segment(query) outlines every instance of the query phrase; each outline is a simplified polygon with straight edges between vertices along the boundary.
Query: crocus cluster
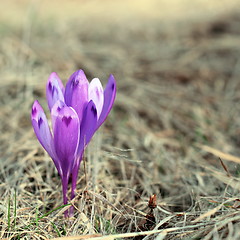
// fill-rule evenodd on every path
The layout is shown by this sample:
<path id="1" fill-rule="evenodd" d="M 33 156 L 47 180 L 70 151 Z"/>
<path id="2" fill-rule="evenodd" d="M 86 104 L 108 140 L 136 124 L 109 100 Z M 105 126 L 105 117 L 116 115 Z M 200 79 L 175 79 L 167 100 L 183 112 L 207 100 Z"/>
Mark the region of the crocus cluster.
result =
<path id="1" fill-rule="evenodd" d="M 52 130 L 50 130 L 47 119 L 42 107 L 37 100 L 33 104 L 31 113 L 32 125 L 36 135 L 40 143 L 50 156 L 54 163 L 61 178 L 63 195 L 63 203 L 67 205 L 68 201 L 67 192 L 70 179 L 71 179 L 71 199 L 75 198 L 75 193 L 78 175 L 78 172 L 83 155 L 85 149 L 94 134 L 104 121 L 109 113 L 115 100 L 116 92 L 116 83 L 113 75 L 110 75 L 108 82 L 104 91 L 99 79 L 95 78 L 89 83 L 83 70 L 78 70 L 71 75 L 65 87 L 56 73 L 52 73 L 49 78 L 46 87 L 46 93 L 48 105 L 51 114 Z"/>

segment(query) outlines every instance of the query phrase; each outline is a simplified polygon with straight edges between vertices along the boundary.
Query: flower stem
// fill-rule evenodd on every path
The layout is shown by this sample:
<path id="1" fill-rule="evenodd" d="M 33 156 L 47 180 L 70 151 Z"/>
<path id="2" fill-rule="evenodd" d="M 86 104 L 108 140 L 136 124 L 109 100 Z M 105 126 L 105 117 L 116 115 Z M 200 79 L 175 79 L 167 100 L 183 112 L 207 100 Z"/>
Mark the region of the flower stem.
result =
<path id="1" fill-rule="evenodd" d="M 75 198 L 76 195 L 75 194 L 76 187 L 77 183 L 78 175 L 79 166 L 79 162 L 78 161 L 73 169 L 72 174 L 71 192 L 71 200 Z M 69 212 L 70 210 L 70 217 L 73 216 L 74 212 L 74 208 L 75 207 L 71 206 Z"/>
<path id="2" fill-rule="evenodd" d="M 62 176 L 62 189 L 63 199 L 63 203 L 64 205 L 68 203 L 67 195 L 68 183 L 69 180 L 67 176 Z M 65 217 L 65 218 L 69 217 L 69 214 L 67 209 L 64 213 Z"/>

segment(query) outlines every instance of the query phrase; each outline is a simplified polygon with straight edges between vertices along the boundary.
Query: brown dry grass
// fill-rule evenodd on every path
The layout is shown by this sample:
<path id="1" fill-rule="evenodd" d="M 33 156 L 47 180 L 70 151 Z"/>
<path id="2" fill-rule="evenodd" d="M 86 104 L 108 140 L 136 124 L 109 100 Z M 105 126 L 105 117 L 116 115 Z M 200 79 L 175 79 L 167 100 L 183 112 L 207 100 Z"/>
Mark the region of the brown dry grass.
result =
<path id="1" fill-rule="evenodd" d="M 143 234 L 145 238 L 172 239 L 239 239 L 239 226 L 240 216 L 238 211 L 240 179 L 239 169 L 240 97 L 240 64 L 239 60 L 240 48 L 239 12 L 234 1 L 212 1 L 208 4 L 200 0 L 191 5 L 190 1 L 155 1 L 119 1 L 99 1 L 76 1 L 62 2 L 62 7 L 57 9 L 59 2 L 53 1 L 47 6 L 45 1 L 14 1 L 1 3 L 5 10 L 1 15 L 0 30 L 1 39 L 0 46 L 0 134 L 0 239 L 80 239 L 85 238 L 106 239 L 134 237 L 139 240 L 144 237 L 137 236 L 143 227 L 148 212 L 147 203 L 151 194 L 157 194 L 158 207 L 153 211 L 157 222 L 145 227 Z M 83 165 L 78 184 L 78 196 L 72 203 L 76 208 L 76 214 L 70 221 L 63 219 L 63 208 L 48 212 L 62 205 L 60 180 L 51 160 L 42 149 L 34 136 L 29 119 L 30 109 L 34 99 L 38 99 L 47 110 L 44 89 L 49 74 L 53 71 L 57 71 L 65 83 L 70 74 L 78 68 L 84 69 L 89 79 L 98 76 L 105 83 L 109 74 L 113 73 L 117 79 L 118 89 L 116 102 L 113 110 L 104 125 L 94 138 L 86 154 L 86 159 L 88 183 L 86 187 Z M 161 6 L 161 12 L 156 8 Z"/>

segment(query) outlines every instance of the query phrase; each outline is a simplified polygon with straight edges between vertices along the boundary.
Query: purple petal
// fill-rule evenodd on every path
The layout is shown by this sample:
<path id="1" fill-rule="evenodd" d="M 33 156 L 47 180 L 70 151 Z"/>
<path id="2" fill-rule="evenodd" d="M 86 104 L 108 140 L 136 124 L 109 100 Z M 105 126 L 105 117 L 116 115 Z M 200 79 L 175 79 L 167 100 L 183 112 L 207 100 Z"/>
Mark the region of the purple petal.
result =
<path id="1" fill-rule="evenodd" d="M 79 140 L 80 134 L 80 126 L 78 116 L 74 109 L 66 106 L 59 110 L 57 117 L 56 115 L 54 130 L 54 143 L 56 154 L 59 160 L 61 168 L 62 168 L 63 175 L 68 177 L 71 171 L 72 171 L 72 167 L 75 162 L 76 156 L 76 151 L 78 147 Z"/>
<path id="2" fill-rule="evenodd" d="M 80 143 L 78 153 L 78 155 L 81 154 L 85 147 L 90 141 L 92 137 L 96 130 L 97 122 L 97 110 L 95 105 L 93 101 L 90 101 L 84 111 L 84 113 L 81 125 L 81 132 Z"/>
<path id="3" fill-rule="evenodd" d="M 54 152 L 52 148 L 52 142 L 53 140 L 52 135 L 50 131 L 46 116 L 41 106 L 38 101 L 35 101 L 32 107 L 32 109 L 31 118 L 34 131 L 38 139 L 41 144 L 51 157 L 54 157 Z"/>
<path id="4" fill-rule="evenodd" d="M 94 78 L 90 83 L 89 85 L 88 92 L 88 101 L 92 100 L 94 103 L 96 107 L 97 111 L 97 116 L 99 119 L 103 106 L 104 98 L 103 89 L 102 85 L 99 79 L 98 78 Z"/>
<path id="5" fill-rule="evenodd" d="M 65 96 L 65 103 L 69 106 L 73 107 L 77 113 L 77 115 L 78 113 L 80 124 L 82 119 L 83 113 L 83 111 L 88 101 L 88 87 L 89 83 L 87 79 L 83 70 L 79 70 L 74 73 L 71 76 L 68 81 L 66 85 Z"/>
<path id="6" fill-rule="evenodd" d="M 110 111 L 113 105 L 115 99 L 116 93 L 116 82 L 113 75 L 110 75 L 108 82 L 104 91 L 104 102 L 101 114 L 98 120 L 97 127 L 98 128 L 100 127 L 103 122 L 104 122 Z"/>
<path id="7" fill-rule="evenodd" d="M 54 163 L 60 175 L 62 175 L 62 172 L 56 155 L 55 152 L 53 141 L 53 138 L 51 133 L 49 127 L 46 117 L 46 116 L 43 110 L 38 101 L 35 101 L 32 107 L 32 111 L 31 115 L 32 125 L 35 133 L 39 141 L 43 147 L 48 153 L 53 160 Z"/>
<path id="8" fill-rule="evenodd" d="M 59 100 L 54 104 L 54 106 L 52 108 L 51 113 L 52 125 L 52 129 L 56 128 L 55 127 L 56 118 L 60 115 L 59 114 L 60 110 L 64 107 L 66 107 L 66 104 L 63 102 Z"/>
<path id="9" fill-rule="evenodd" d="M 46 93 L 48 104 L 50 111 L 57 100 L 62 100 L 60 101 L 64 102 L 64 87 L 60 79 L 56 73 L 54 71 L 50 76 L 47 83 L 46 88 Z"/>

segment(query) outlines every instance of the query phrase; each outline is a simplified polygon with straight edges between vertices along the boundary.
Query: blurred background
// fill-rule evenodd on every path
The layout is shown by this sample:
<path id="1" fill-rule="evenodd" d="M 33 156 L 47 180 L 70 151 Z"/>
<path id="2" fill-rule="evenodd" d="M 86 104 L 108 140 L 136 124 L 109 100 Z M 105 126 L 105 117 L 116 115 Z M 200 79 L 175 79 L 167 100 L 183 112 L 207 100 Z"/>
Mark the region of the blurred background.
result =
<path id="1" fill-rule="evenodd" d="M 115 76 L 118 87 L 116 101 L 112 111 L 90 149 L 97 149 L 97 168 L 91 161 L 91 151 L 88 156 L 89 178 L 98 194 L 104 192 L 108 201 L 117 204 L 123 202 L 138 209 L 145 206 L 150 194 L 157 193 L 159 202 L 173 211 L 180 211 L 191 209 L 202 196 L 225 196 L 225 189 L 228 179 L 222 177 L 226 173 L 217 157 L 204 150 L 201 146 L 205 145 L 240 157 L 240 114 L 240 60 L 240 3 L 235 0 L 170 0 L 65 0 L 61 1 L 31 0 L 1 0 L 0 32 L 0 155 L 1 203 L 5 206 L 7 197 L 16 185 L 21 199 L 19 205 L 35 209 L 35 205 L 54 207 L 61 205 L 60 182 L 52 162 L 44 152 L 34 136 L 30 121 L 30 109 L 34 100 L 38 99 L 46 111 L 47 107 L 45 99 L 45 85 L 51 72 L 57 72 L 64 84 L 72 73 L 78 69 L 83 69 L 89 80 L 97 76 L 105 86 L 110 73 Z M 225 165 L 232 176 L 239 177 L 240 169 L 236 162 L 226 161 Z M 228 188 L 228 196 L 235 196 L 238 192 L 234 184 Z M 79 191 L 85 188 L 84 180 L 79 179 Z M 106 219 L 113 215 L 106 211 Z M 122 224 L 119 220 L 114 226 Z"/>

